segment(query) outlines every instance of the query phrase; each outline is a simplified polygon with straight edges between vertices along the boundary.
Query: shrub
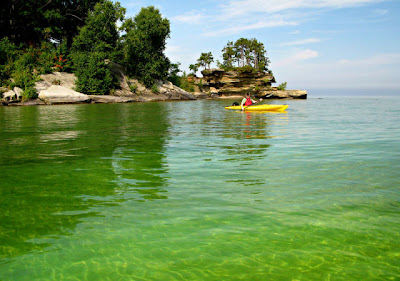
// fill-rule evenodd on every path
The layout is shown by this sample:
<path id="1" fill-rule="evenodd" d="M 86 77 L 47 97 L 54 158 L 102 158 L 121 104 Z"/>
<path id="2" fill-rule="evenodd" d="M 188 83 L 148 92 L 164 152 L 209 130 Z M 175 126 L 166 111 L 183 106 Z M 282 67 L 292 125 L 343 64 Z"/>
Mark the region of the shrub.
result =
<path id="1" fill-rule="evenodd" d="M 237 67 L 236 70 L 240 73 L 254 73 L 258 71 L 259 70 L 251 66 L 247 65 L 242 67 Z"/>
<path id="2" fill-rule="evenodd" d="M 72 55 L 74 65 L 75 71 L 74 71 L 77 77 L 76 86 L 76 90 L 83 93 L 88 94 L 97 95 L 95 94 L 104 95 L 108 94 L 113 87 L 114 82 L 115 78 L 113 77 L 112 72 L 109 65 L 105 61 L 104 55 L 97 53 L 76 53 Z"/>
<path id="3" fill-rule="evenodd" d="M 12 77 L 14 80 L 13 87 L 15 86 L 19 87 L 25 91 L 22 94 L 24 100 L 33 99 L 38 97 L 37 92 L 35 88 L 34 89 L 35 82 L 39 80 L 39 77 L 33 73 L 33 66 L 31 63 L 31 59 L 32 57 L 30 53 L 25 53 L 15 62 Z"/>
<path id="4" fill-rule="evenodd" d="M 129 87 L 132 93 L 136 93 L 137 89 L 137 84 L 133 83 L 129 83 Z"/>
<path id="5" fill-rule="evenodd" d="M 158 84 L 153 84 L 151 88 L 152 91 L 157 94 L 159 93 L 159 89 L 157 85 Z"/>
<path id="6" fill-rule="evenodd" d="M 4 38 L 0 40 L 0 82 L 2 82 L 5 80 L 10 78 L 13 66 L 13 61 L 17 55 L 17 47 L 11 42 L 10 42 L 8 38 Z"/>
<path id="7" fill-rule="evenodd" d="M 281 83 L 277 88 L 279 90 L 286 90 L 287 84 L 287 82 L 283 82 L 285 83 Z"/>
<path id="8" fill-rule="evenodd" d="M 54 65 L 55 49 L 53 45 L 51 43 L 47 42 L 43 42 L 40 48 L 37 52 L 36 61 L 36 68 L 38 72 L 43 74 L 50 73 L 54 70 L 52 68 Z"/>
<path id="9" fill-rule="evenodd" d="M 38 96 L 36 89 L 33 87 L 28 87 L 27 89 L 26 87 L 22 94 L 22 102 L 24 102 L 24 101 L 37 98 Z"/>

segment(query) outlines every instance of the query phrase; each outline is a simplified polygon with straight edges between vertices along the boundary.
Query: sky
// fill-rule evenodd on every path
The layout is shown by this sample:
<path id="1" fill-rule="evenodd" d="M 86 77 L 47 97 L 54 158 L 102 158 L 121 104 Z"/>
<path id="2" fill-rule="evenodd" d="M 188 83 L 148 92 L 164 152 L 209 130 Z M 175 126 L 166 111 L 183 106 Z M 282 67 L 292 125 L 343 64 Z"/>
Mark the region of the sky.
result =
<path id="1" fill-rule="evenodd" d="M 229 40 L 234 42 L 240 38 L 255 38 L 264 44 L 271 62 L 268 68 L 273 71 L 277 84 L 287 82 L 288 89 L 369 89 L 400 90 L 400 0 L 204 0 L 200 1 L 188 0 L 120 0 L 121 5 L 127 9 L 126 18 L 134 17 L 142 7 L 153 6 L 159 9 L 161 14 L 170 21 L 171 32 L 165 53 L 173 63 L 179 62 L 181 70 L 189 72 L 189 65 L 194 64 L 203 52 L 212 52 L 215 60 L 222 61 L 222 50 Z"/>

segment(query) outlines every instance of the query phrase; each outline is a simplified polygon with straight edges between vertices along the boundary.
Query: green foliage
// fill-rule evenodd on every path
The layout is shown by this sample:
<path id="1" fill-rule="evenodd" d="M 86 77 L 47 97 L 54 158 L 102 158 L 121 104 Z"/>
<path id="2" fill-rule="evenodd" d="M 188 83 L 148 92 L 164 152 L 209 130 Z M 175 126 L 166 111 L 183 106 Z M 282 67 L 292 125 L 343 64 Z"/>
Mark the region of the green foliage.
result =
<path id="1" fill-rule="evenodd" d="M 14 1 L 3 1 L 0 11 L 0 38 L 7 37 L 11 39 L 16 44 L 32 42 L 34 44 L 38 44 L 43 41 L 51 42 L 49 40 L 59 41 L 66 37 L 69 42 L 77 32 L 77 28 L 83 24 L 87 15 L 88 11 L 92 9 L 96 3 L 102 0 L 54 0 L 50 1 L 46 0 L 32 0 Z"/>
<path id="2" fill-rule="evenodd" d="M 285 83 L 281 83 L 277 88 L 279 90 L 286 90 L 287 84 L 287 82 L 283 82 Z"/>
<path id="3" fill-rule="evenodd" d="M 35 88 L 33 87 L 28 87 L 27 89 L 26 87 L 22 94 L 22 102 L 32 99 L 36 99 L 38 96 L 38 94 Z"/>
<path id="4" fill-rule="evenodd" d="M 170 34 L 170 24 L 168 20 L 163 18 L 158 9 L 152 6 L 146 8 L 142 8 L 139 14 L 134 19 L 128 18 L 123 25 L 123 29 L 127 32 L 124 36 L 124 49 L 126 57 L 126 62 L 128 74 L 139 78 L 147 87 L 151 87 L 155 82 L 155 80 L 162 80 L 167 78 L 170 67 L 170 61 L 164 54 L 166 44 L 166 40 Z"/>
<path id="5" fill-rule="evenodd" d="M 136 93 L 138 85 L 137 87 L 137 84 L 134 83 L 130 83 L 128 84 L 130 89 L 132 93 Z"/>
<path id="6" fill-rule="evenodd" d="M 153 84 L 151 88 L 152 92 L 158 94 L 159 93 L 159 89 L 157 85 L 158 84 Z"/>
<path id="7" fill-rule="evenodd" d="M 195 91 L 194 84 L 194 76 L 189 74 L 190 75 L 186 75 L 185 71 L 182 76 L 181 78 L 180 76 L 180 83 L 179 87 L 184 90 L 188 92 L 193 92 Z"/>
<path id="8" fill-rule="evenodd" d="M 73 58 L 75 73 L 77 77 L 76 86 L 76 90 L 83 93 L 87 94 L 96 95 L 104 95 L 108 94 L 113 87 L 115 78 L 113 77 L 112 72 L 109 65 L 106 64 L 104 55 L 99 53 L 74 53 L 72 56 Z"/>
<path id="9" fill-rule="evenodd" d="M 96 4 L 93 12 L 89 13 L 84 26 L 79 29 L 79 34 L 74 38 L 73 47 L 74 52 L 96 52 L 103 53 L 108 55 L 111 54 L 116 47 L 119 38 L 118 29 L 116 23 L 119 20 L 123 21 L 126 9 L 121 7 L 119 2 L 114 3 L 108 0 L 104 0 Z"/>
<path id="10" fill-rule="evenodd" d="M 57 47 L 53 58 L 53 64 L 52 68 L 57 71 L 64 72 L 68 72 L 72 71 L 72 62 L 70 58 L 70 51 L 67 46 L 67 40 L 63 40 Z"/>
<path id="11" fill-rule="evenodd" d="M 263 43 L 259 42 L 254 38 L 253 39 L 239 38 L 235 43 L 228 41 L 227 45 L 222 49 L 223 62 L 220 66 L 224 69 L 231 69 L 234 65 L 234 63 L 237 63 L 238 67 L 250 66 L 255 68 L 255 69 L 263 71 L 267 70 L 268 65 L 270 61 L 266 55 L 266 51 Z"/>
<path id="12" fill-rule="evenodd" d="M 206 71 L 207 68 L 210 69 L 210 65 L 214 60 L 213 56 L 211 52 L 207 52 L 209 53 L 201 53 L 200 58 L 196 61 L 198 62 L 197 65 L 200 66 L 204 67 Z"/>
<path id="13" fill-rule="evenodd" d="M 234 70 L 238 71 L 240 73 L 255 73 L 259 70 L 251 66 L 247 65 L 244 65 L 246 66 L 238 67 L 234 68 Z"/>
<path id="14" fill-rule="evenodd" d="M 56 53 L 55 48 L 51 43 L 47 42 L 42 42 L 41 48 L 37 50 L 37 53 L 35 66 L 38 72 L 43 74 L 50 73 L 53 71 L 52 67 L 54 67 L 55 61 L 55 57 Z"/>
<path id="15" fill-rule="evenodd" d="M 37 49 L 33 48 L 34 47 L 29 47 L 25 52 L 16 57 L 12 64 L 12 67 L 10 68 L 11 74 L 10 76 L 12 77 L 14 81 L 11 86 L 15 86 L 23 89 L 22 95 L 24 100 L 35 98 L 37 98 L 37 92 L 34 86 L 36 81 L 38 81 L 38 76 L 34 73 L 33 69 L 37 62 Z"/>
<path id="16" fill-rule="evenodd" d="M 84 26 L 79 29 L 79 33 L 74 39 L 72 46 L 72 55 L 74 72 L 77 77 L 76 86 L 76 90 L 83 93 L 104 95 L 110 93 L 114 86 L 115 80 L 110 67 L 105 60 L 112 58 L 119 46 L 119 37 L 118 28 L 116 22 L 124 19 L 125 9 L 121 7 L 119 2 L 114 3 L 108 0 L 104 0 L 96 4 L 93 11 L 89 13 Z M 60 54 L 56 57 L 57 63 L 56 67 L 61 70 L 70 65 L 65 65 L 68 61 L 64 54 Z"/>
<path id="17" fill-rule="evenodd" d="M 201 78 L 197 84 L 200 89 L 203 87 L 203 81 Z"/>
<path id="18" fill-rule="evenodd" d="M 199 65 L 197 64 L 190 64 L 189 69 L 192 70 L 193 75 L 195 76 L 197 71 L 198 71 Z"/>
<path id="19" fill-rule="evenodd" d="M 177 64 L 170 64 L 170 67 L 168 72 L 168 76 L 167 80 L 174 84 L 175 85 L 179 87 L 181 82 L 180 76 L 177 74 L 180 72 L 179 65 L 180 67 L 180 63 L 175 63 Z"/>
<path id="20" fill-rule="evenodd" d="M 13 43 L 8 40 L 8 38 L 4 38 L 0 40 L 0 82 L 3 83 L 11 76 L 11 72 L 13 65 L 13 61 L 17 55 L 17 46 Z"/>

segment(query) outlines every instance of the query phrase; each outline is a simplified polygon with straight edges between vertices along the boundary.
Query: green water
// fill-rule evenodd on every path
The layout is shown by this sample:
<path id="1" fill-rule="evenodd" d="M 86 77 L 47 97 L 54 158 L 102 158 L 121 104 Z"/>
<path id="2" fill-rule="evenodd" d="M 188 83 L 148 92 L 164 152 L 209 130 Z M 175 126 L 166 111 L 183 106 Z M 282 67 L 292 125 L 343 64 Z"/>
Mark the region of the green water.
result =
<path id="1" fill-rule="evenodd" d="M 204 101 L 99 105 L 79 105 L 0 108 L 0 280 L 400 280 L 400 98 L 355 98 L 341 97 L 292 101 L 276 101 L 290 104 L 287 113 L 242 113 L 222 109 L 232 101 Z"/>

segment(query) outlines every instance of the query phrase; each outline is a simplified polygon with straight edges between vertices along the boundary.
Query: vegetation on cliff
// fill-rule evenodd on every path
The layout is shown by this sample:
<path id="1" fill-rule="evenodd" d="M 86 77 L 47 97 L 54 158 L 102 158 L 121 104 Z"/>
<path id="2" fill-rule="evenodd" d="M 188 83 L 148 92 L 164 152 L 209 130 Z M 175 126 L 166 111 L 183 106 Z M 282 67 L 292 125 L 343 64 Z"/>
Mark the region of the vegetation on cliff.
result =
<path id="1" fill-rule="evenodd" d="M 17 86 L 22 88 L 24 100 L 37 97 L 35 82 L 41 79 L 39 75 L 57 71 L 74 72 L 77 78 L 75 85 L 77 91 L 86 94 L 93 94 L 105 95 L 113 92 L 121 86 L 111 67 L 113 62 L 126 66 L 125 73 L 132 78 L 136 78 L 149 89 L 158 92 L 156 80 L 169 80 L 179 87 L 191 92 L 202 89 L 207 82 L 203 79 L 187 76 L 185 72 L 180 77 L 179 63 L 172 63 L 165 55 L 166 41 L 170 35 L 170 23 L 168 19 L 163 18 L 159 10 L 152 6 L 143 8 L 134 18 L 125 18 L 126 9 L 122 7 L 120 3 L 109 0 L 51 0 L 26 0 L 20 3 L 15 0 L 9 0 L 1 10 L 0 19 L 0 84 L 11 89 Z M 222 62 L 217 61 L 218 67 L 226 71 L 234 70 L 240 73 L 267 74 L 274 76 L 268 68 L 269 60 L 264 44 L 255 39 L 238 38 L 235 42 L 228 42 L 222 50 Z M 211 52 L 201 53 L 196 63 L 189 66 L 193 76 L 200 68 L 204 68 L 203 73 L 207 73 L 215 59 Z M 132 92 L 136 92 L 137 85 L 130 85 Z M 266 81 L 264 85 L 270 85 L 270 81 Z"/>
<path id="2" fill-rule="evenodd" d="M 217 66 L 222 69 L 227 70 L 236 70 L 240 72 L 265 71 L 269 71 L 268 68 L 270 61 L 267 56 L 267 52 L 263 43 L 254 38 L 253 39 L 239 38 L 234 42 L 228 41 L 227 45 L 222 50 L 222 55 L 223 61 L 221 62 L 217 61 Z M 198 71 L 199 67 L 204 67 L 204 71 L 210 69 L 210 65 L 214 60 L 213 53 L 210 52 L 206 53 L 201 53 L 200 58 L 198 59 L 196 64 L 192 64 L 188 67 L 194 74 Z"/>
<path id="3" fill-rule="evenodd" d="M 170 24 L 168 20 L 162 17 L 158 9 L 151 6 L 142 9 L 139 14 L 132 18 L 125 19 L 125 8 L 121 7 L 120 3 L 107 0 L 91 0 L 85 1 L 71 0 L 37 1 L 27 0 L 20 3 L 13 0 L 7 2 L 0 15 L 0 78 L 1 86 L 12 88 L 16 86 L 23 88 L 25 98 L 33 98 L 37 96 L 34 84 L 39 79 L 39 75 L 56 71 L 72 71 L 77 75 L 76 90 L 88 94 L 108 94 L 114 88 L 119 87 L 111 71 L 109 61 L 128 66 L 126 70 L 128 75 L 136 77 L 148 87 L 154 87 L 156 80 L 165 80 L 176 75 L 177 64 L 172 64 L 164 54 L 166 41 L 170 33 Z"/>

